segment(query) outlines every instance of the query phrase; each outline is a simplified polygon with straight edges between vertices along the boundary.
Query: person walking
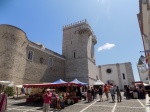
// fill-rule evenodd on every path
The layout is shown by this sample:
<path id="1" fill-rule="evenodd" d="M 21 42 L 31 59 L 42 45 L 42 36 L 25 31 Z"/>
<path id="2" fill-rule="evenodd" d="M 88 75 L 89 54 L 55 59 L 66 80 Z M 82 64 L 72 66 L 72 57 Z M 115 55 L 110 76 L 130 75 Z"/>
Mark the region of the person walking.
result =
<path id="1" fill-rule="evenodd" d="M 90 87 L 88 87 L 87 94 L 87 98 L 88 102 L 91 102 L 92 101 L 92 97 Z"/>
<path id="2" fill-rule="evenodd" d="M 110 87 L 110 92 L 112 99 L 113 102 L 115 102 L 115 92 L 113 87 Z"/>
<path id="3" fill-rule="evenodd" d="M 107 100 L 109 99 L 108 93 L 108 89 L 107 85 L 105 85 L 104 90 Z"/>
<path id="4" fill-rule="evenodd" d="M 116 90 L 117 94 L 117 101 L 120 102 L 121 102 L 122 98 L 120 90 L 118 86 L 117 86 Z"/>
<path id="5" fill-rule="evenodd" d="M 91 90 L 92 100 L 96 99 L 95 98 L 95 92 L 93 87 L 91 87 Z"/>
<path id="6" fill-rule="evenodd" d="M 103 96 L 103 90 L 101 86 L 100 85 L 99 89 L 98 93 L 99 92 L 100 101 L 103 101 L 102 94 Z"/>
<path id="7" fill-rule="evenodd" d="M 130 99 L 130 87 L 128 85 L 126 88 L 126 99 Z"/>
<path id="8" fill-rule="evenodd" d="M 44 100 L 43 107 L 43 112 L 49 112 L 51 102 L 52 96 L 52 92 L 51 94 L 50 89 L 47 89 L 43 95 L 43 102 Z"/>

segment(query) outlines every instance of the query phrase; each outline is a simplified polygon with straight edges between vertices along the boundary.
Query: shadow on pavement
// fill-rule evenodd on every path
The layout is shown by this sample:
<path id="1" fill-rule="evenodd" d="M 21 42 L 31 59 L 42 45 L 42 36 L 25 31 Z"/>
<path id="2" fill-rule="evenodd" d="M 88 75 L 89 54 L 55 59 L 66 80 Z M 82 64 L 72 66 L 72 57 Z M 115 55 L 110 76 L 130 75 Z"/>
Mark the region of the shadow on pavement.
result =
<path id="1" fill-rule="evenodd" d="M 20 106 L 25 106 L 38 107 L 42 107 L 43 105 L 43 103 L 42 102 L 36 103 L 30 103 L 23 102 L 14 104 L 11 105 Z"/>

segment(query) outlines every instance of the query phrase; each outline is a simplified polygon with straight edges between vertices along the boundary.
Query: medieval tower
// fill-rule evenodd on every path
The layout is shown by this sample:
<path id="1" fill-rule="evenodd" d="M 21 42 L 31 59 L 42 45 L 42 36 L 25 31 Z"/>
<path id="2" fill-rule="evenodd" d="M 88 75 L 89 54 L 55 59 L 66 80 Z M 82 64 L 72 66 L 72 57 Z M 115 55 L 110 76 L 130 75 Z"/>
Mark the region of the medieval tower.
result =
<path id="1" fill-rule="evenodd" d="M 95 62 L 94 50 L 94 46 L 97 42 L 96 38 L 90 26 L 85 19 L 84 21 L 80 21 L 73 24 L 68 25 L 63 27 L 63 45 L 62 54 L 65 58 L 66 59 L 65 76 L 66 81 L 70 81 L 74 79 L 75 78 L 79 79 L 81 81 L 91 84 L 97 80 L 98 79 L 99 79 L 98 67 L 96 67 Z"/>

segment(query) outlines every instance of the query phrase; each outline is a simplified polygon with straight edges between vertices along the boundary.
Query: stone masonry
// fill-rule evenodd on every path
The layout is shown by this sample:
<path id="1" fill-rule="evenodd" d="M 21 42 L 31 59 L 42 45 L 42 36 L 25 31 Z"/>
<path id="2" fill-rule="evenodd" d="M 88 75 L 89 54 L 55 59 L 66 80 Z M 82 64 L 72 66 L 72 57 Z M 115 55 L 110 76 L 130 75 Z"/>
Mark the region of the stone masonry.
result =
<path id="1" fill-rule="evenodd" d="M 94 51 L 94 45 L 95 45 L 97 41 L 91 28 L 87 22 L 86 20 L 84 21 L 80 21 L 76 23 L 65 26 L 64 25 L 63 32 L 63 50 L 62 55 L 65 56 L 66 60 L 66 64 L 65 71 L 66 71 L 65 75 L 65 79 L 68 81 L 70 81 L 74 79 L 74 78 L 78 78 L 81 81 L 86 82 L 90 84 L 93 84 L 96 80 L 96 75 L 99 79 L 98 69 L 95 64 Z"/>

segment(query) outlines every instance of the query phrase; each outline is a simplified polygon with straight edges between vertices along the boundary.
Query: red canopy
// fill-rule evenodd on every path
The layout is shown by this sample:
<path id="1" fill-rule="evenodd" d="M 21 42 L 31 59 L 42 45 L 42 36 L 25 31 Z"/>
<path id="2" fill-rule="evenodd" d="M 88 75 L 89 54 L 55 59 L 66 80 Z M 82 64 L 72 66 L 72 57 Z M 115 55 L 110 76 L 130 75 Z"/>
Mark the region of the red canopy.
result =
<path id="1" fill-rule="evenodd" d="M 35 84 L 23 84 L 23 87 L 26 88 L 46 88 L 50 87 L 63 86 L 82 86 L 80 84 L 72 83 L 66 82 L 68 83 L 63 83 L 55 84 L 49 83 Z"/>

